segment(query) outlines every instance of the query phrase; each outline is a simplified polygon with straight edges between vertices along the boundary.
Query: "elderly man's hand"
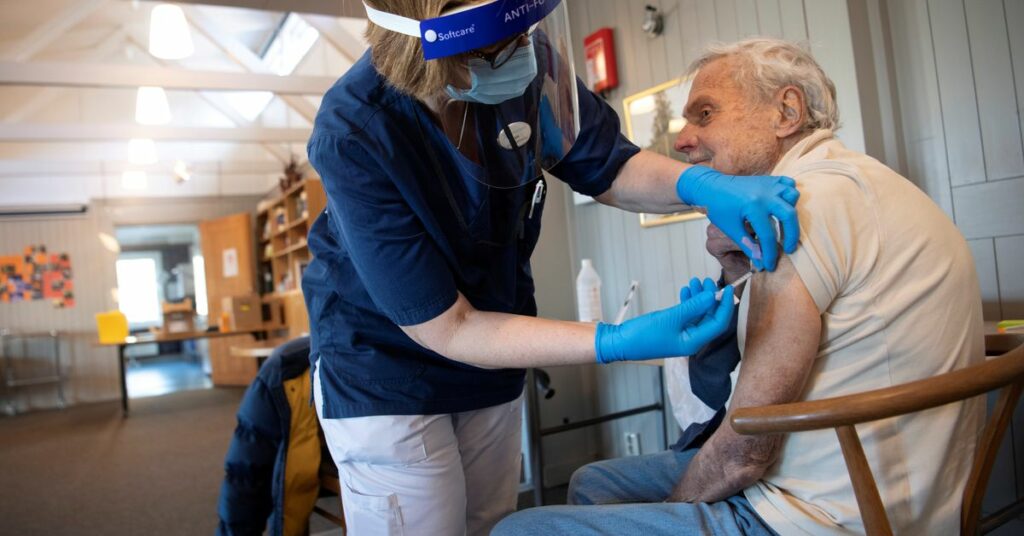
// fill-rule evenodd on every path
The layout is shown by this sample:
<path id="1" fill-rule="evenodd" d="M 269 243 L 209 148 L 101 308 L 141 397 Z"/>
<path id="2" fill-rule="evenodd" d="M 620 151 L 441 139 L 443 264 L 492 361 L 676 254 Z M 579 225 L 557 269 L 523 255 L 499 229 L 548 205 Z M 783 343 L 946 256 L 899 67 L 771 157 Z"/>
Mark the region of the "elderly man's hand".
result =
<path id="1" fill-rule="evenodd" d="M 751 268 L 749 259 L 738 245 L 713 224 L 709 224 L 707 228 L 707 237 L 706 248 L 709 253 L 718 260 L 723 269 L 724 283 L 730 284 L 748 272 Z"/>

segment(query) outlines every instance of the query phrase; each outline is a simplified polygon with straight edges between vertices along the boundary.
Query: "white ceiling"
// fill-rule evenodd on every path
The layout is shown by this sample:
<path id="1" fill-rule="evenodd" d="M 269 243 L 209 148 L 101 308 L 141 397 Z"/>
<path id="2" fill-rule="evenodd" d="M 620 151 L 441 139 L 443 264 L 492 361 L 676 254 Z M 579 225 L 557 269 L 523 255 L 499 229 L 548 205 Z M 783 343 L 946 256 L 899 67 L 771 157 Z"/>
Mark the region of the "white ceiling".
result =
<path id="1" fill-rule="evenodd" d="M 277 11 L 182 3 L 190 23 L 196 54 L 182 61 L 158 60 L 147 53 L 149 14 L 155 2 L 124 0 L 0 0 L 0 206 L 27 204 L 82 203 L 94 198 L 208 196 L 264 193 L 274 185 L 290 154 L 305 161 L 305 142 L 321 97 L 317 94 L 345 72 L 366 48 L 362 35 L 366 19 L 342 18 L 323 14 L 358 13 L 358 5 L 348 0 L 208 0 L 212 3 L 261 7 L 287 5 L 322 14 L 300 16 L 321 33 L 319 39 L 290 77 L 267 77 L 258 55 L 286 14 Z M 183 89 L 167 89 L 174 120 L 166 127 L 141 127 L 134 122 L 135 83 L 144 82 Z M 250 124 L 226 103 L 234 94 L 207 88 L 275 89 L 278 93 L 265 111 Z M 128 137 L 155 137 L 159 163 L 149 166 L 133 166 L 127 162 Z M 124 190 L 120 174 L 127 169 L 143 169 L 149 176 L 145 190 Z M 193 180 L 179 185 L 170 171 L 178 158 L 188 163 Z"/>

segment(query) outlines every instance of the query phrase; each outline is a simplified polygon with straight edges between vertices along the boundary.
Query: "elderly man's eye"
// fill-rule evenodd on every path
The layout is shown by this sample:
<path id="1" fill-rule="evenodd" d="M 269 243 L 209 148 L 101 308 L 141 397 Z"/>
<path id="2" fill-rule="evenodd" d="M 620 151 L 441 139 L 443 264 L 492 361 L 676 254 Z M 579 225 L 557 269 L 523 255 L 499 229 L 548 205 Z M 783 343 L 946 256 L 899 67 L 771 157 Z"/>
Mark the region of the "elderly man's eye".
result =
<path id="1" fill-rule="evenodd" d="M 701 109 L 699 113 L 699 117 L 701 122 L 706 122 L 710 119 L 711 115 L 711 109 L 709 108 L 703 108 L 705 109 Z"/>

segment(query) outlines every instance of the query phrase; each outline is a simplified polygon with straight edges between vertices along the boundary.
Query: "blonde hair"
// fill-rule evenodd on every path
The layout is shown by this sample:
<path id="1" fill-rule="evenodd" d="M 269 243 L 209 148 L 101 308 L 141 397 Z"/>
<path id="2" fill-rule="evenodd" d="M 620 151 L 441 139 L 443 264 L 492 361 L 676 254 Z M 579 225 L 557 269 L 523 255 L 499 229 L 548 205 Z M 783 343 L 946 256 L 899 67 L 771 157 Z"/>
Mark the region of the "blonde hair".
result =
<path id="1" fill-rule="evenodd" d="M 792 85 L 800 89 L 804 94 L 807 110 L 805 128 L 837 130 L 840 126 L 835 86 L 808 51 L 795 44 L 777 39 L 756 37 L 729 44 L 716 43 L 707 46 L 699 58 L 692 63 L 687 71 L 692 74 L 713 61 L 724 58 L 735 58 L 739 60 L 732 74 L 734 80 L 739 86 L 752 88 L 758 98 L 764 101 L 772 98 L 775 92 L 784 87 Z"/>
<path id="2" fill-rule="evenodd" d="M 456 56 L 427 61 L 423 58 L 423 51 L 420 39 L 388 30 L 370 22 L 365 36 L 370 46 L 373 65 L 389 84 L 401 92 L 423 101 L 435 96 L 449 84 L 458 79 L 460 74 L 466 70 L 465 61 Z M 468 0 L 365 0 L 367 4 L 378 10 L 418 20 L 438 17 L 444 10 L 468 3 Z"/>

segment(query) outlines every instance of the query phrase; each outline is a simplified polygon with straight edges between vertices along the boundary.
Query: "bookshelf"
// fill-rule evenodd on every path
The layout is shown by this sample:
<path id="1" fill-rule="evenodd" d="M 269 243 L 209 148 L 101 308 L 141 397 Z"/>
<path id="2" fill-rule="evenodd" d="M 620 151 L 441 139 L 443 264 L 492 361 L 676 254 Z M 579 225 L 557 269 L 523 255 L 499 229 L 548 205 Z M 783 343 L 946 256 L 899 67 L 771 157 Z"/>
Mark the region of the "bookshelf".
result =
<path id="1" fill-rule="evenodd" d="M 312 257 L 308 247 L 307 236 L 313 223 L 325 207 L 326 199 L 321 182 L 316 179 L 305 179 L 294 185 L 278 197 L 262 202 L 257 210 L 258 258 L 259 290 L 265 296 L 284 296 L 300 292 L 302 272 Z"/>

